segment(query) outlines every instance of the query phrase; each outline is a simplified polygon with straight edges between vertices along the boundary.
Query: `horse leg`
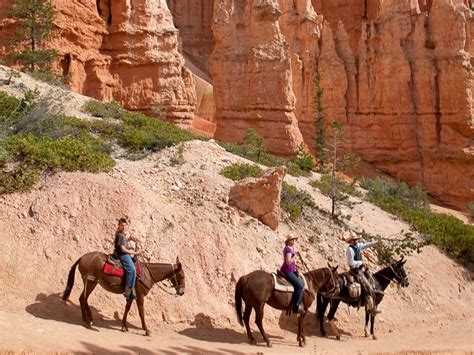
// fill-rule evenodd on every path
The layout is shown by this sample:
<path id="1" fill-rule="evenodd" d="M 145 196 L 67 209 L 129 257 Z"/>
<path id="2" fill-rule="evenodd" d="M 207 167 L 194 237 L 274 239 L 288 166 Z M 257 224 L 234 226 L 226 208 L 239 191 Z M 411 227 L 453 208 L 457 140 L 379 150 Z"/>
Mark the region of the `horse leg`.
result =
<path id="1" fill-rule="evenodd" d="M 365 337 L 368 337 L 369 336 L 369 332 L 368 327 L 369 319 L 370 315 L 368 311 L 366 311 L 365 314 L 365 322 L 364 333 Z"/>
<path id="2" fill-rule="evenodd" d="M 91 326 L 93 321 L 92 317 L 92 313 L 88 303 L 88 299 L 90 295 L 93 291 L 97 285 L 99 283 L 96 281 L 90 283 L 85 296 L 85 307 L 90 324 Z"/>
<path id="3" fill-rule="evenodd" d="M 128 299 L 126 304 L 124 313 L 122 321 L 122 331 L 124 332 L 128 332 L 127 321 L 127 316 L 133 302 L 133 299 Z"/>
<path id="4" fill-rule="evenodd" d="M 92 291 L 95 287 L 97 283 L 98 282 L 90 281 L 86 278 L 84 278 L 84 289 L 79 298 L 79 302 L 80 302 L 83 321 L 85 322 L 85 327 L 89 329 L 93 328 L 92 327 L 92 324 L 91 311 L 87 303 L 87 299 Z M 89 282 L 93 282 L 89 288 Z"/>
<path id="5" fill-rule="evenodd" d="M 318 308 L 318 315 L 320 326 L 320 332 L 322 336 L 326 336 L 326 332 L 324 326 L 324 315 L 330 300 L 323 298 L 322 302 Z"/>
<path id="6" fill-rule="evenodd" d="M 303 327 L 304 318 L 306 313 L 306 311 L 303 313 L 298 315 L 298 330 L 297 341 L 299 342 L 299 346 L 302 347 L 306 344 Z"/>
<path id="7" fill-rule="evenodd" d="M 250 342 L 250 344 L 255 345 L 256 345 L 256 341 L 251 332 L 250 326 L 249 323 L 250 317 L 252 310 L 252 306 L 246 303 L 245 305 L 245 309 L 243 317 L 245 326 L 246 328 L 248 338 Z"/>
<path id="8" fill-rule="evenodd" d="M 335 335 L 337 340 L 341 340 L 341 336 L 339 330 L 335 324 L 334 323 L 334 317 L 339 305 L 340 301 L 341 300 L 331 300 L 330 304 L 331 302 L 330 310 L 327 317 L 332 331 Z"/>
<path id="9" fill-rule="evenodd" d="M 255 306 L 256 315 L 256 319 L 255 321 L 264 339 L 267 344 L 267 347 L 272 347 L 272 345 L 270 341 L 263 328 L 263 321 L 262 323 L 264 312 L 263 313 L 264 305 L 265 305 L 263 302 L 262 304 L 256 307 Z"/>
<path id="10" fill-rule="evenodd" d="M 150 337 L 151 333 L 147 328 L 145 321 L 144 306 L 144 297 L 145 296 L 141 295 L 137 297 L 137 305 L 139 314 L 141 319 L 142 325 L 143 330 L 145 330 L 145 335 Z"/>
<path id="11" fill-rule="evenodd" d="M 371 327 L 371 333 L 373 340 L 377 340 L 377 338 L 375 334 L 374 333 L 374 327 L 375 319 L 375 315 L 370 315 Z"/>

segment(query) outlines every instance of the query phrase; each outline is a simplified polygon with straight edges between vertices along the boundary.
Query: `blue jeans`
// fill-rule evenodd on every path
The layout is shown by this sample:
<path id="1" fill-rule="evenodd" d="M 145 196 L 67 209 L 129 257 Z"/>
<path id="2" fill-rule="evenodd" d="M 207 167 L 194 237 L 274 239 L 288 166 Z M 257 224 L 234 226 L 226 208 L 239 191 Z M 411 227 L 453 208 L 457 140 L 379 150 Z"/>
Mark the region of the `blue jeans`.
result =
<path id="1" fill-rule="evenodd" d="M 123 254 L 118 256 L 123 266 L 125 273 L 125 281 L 126 287 L 132 288 L 135 286 L 136 278 L 136 270 L 130 254 Z"/>
<path id="2" fill-rule="evenodd" d="M 295 272 L 286 272 L 284 273 L 289 282 L 293 285 L 294 289 L 293 299 L 294 305 L 296 307 L 301 303 L 303 295 L 304 286 L 300 280 L 297 276 Z"/>

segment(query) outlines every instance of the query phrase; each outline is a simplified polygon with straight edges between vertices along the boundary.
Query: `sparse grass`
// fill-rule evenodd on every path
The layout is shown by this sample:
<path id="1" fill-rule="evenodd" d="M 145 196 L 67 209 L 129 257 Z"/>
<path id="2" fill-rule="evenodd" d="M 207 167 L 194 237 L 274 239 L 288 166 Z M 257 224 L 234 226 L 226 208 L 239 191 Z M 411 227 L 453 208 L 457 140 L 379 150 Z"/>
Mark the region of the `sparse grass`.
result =
<path id="1" fill-rule="evenodd" d="M 234 181 L 238 181 L 248 177 L 254 177 L 260 174 L 263 170 L 258 166 L 253 164 L 241 163 L 235 163 L 223 168 L 220 172 L 220 174 Z"/>
<path id="2" fill-rule="evenodd" d="M 123 117 L 123 116 L 127 111 L 121 108 L 115 101 L 107 102 L 102 102 L 95 100 L 88 100 L 84 105 L 82 109 L 85 112 L 90 114 L 95 117 L 102 118 L 114 118 L 118 119 Z"/>
<path id="3" fill-rule="evenodd" d="M 470 220 L 474 220 L 474 202 L 472 202 L 468 204 L 468 211 Z"/>
<path id="4" fill-rule="evenodd" d="M 281 197 L 281 206 L 289 215 L 290 220 L 294 222 L 298 220 L 301 216 L 305 207 L 315 207 L 315 203 L 311 196 L 307 193 L 303 191 L 298 189 L 296 186 L 283 182 L 282 186 Z"/>
<path id="5" fill-rule="evenodd" d="M 382 179 L 377 179 L 373 180 L 365 179 L 362 186 L 368 189 L 367 199 L 374 204 L 406 221 L 416 230 L 425 236 L 428 243 L 434 244 L 438 246 L 454 257 L 462 259 L 466 262 L 474 262 L 474 227 L 470 225 L 466 225 L 460 220 L 452 216 L 444 214 L 432 213 L 429 209 L 428 198 L 421 188 L 410 188 L 406 184 Z"/>
<path id="6" fill-rule="evenodd" d="M 183 156 L 184 150 L 184 146 L 181 144 L 180 144 L 177 149 L 176 153 L 170 160 L 170 165 L 173 166 L 180 166 L 184 164 L 185 163 L 184 154 Z"/>

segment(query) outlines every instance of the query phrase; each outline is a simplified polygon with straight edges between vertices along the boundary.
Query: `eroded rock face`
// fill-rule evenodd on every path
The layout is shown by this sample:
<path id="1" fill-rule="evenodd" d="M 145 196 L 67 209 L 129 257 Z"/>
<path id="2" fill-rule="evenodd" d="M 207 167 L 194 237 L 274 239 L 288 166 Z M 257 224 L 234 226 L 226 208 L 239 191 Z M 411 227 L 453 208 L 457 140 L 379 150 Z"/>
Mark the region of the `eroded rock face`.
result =
<path id="1" fill-rule="evenodd" d="M 232 141 L 240 139 L 251 117 L 258 116 L 259 133 L 271 141 L 276 133 L 266 124 L 270 120 L 264 115 L 256 116 L 256 102 L 286 109 L 284 117 L 294 112 L 306 144 L 313 148 L 314 135 L 314 75 L 318 69 L 322 75 L 325 114 L 328 121 L 336 120 L 342 123 L 344 130 L 343 150 L 354 152 L 373 165 L 398 179 L 423 186 L 431 195 L 452 206 L 463 209 L 469 201 L 474 200 L 474 159 L 472 143 L 474 135 L 472 108 L 473 71 L 472 64 L 473 12 L 467 7 L 473 5 L 463 0 L 382 0 L 360 1 L 325 0 L 263 1 L 258 3 L 271 9 L 272 16 L 252 16 L 257 10 L 253 1 L 227 1 L 216 3 L 214 28 L 216 46 L 212 55 L 218 130 L 221 138 Z M 279 53 L 270 60 L 255 60 L 259 48 L 265 48 L 265 53 Z M 275 95 L 273 78 L 261 79 L 270 69 L 280 87 Z M 324 19 L 317 15 L 312 4 L 322 12 Z M 269 144 L 271 151 L 282 154 L 280 150 Z M 285 122 L 281 114 L 277 120 Z"/>
<path id="2" fill-rule="evenodd" d="M 64 75 L 69 75 L 71 89 L 75 91 L 106 101 L 115 100 L 128 109 L 150 112 L 154 104 L 166 109 L 168 119 L 186 126 L 191 122 L 195 108 L 196 97 L 194 87 L 194 80 L 189 70 L 185 69 L 183 56 L 178 52 L 178 34 L 165 0 L 80 0 L 74 1 L 52 0 L 57 11 L 53 38 L 50 44 L 60 55 L 58 66 Z M 2 5 L 9 6 L 14 1 L 4 1 Z"/>
<path id="3" fill-rule="evenodd" d="M 231 142 L 241 142 L 248 128 L 253 128 L 266 138 L 265 143 L 268 150 L 281 155 L 295 154 L 298 145 L 303 141 L 295 115 L 295 96 L 292 89 L 292 80 L 291 63 L 287 44 L 280 30 L 279 21 L 281 14 L 277 0 L 246 1 L 224 0 L 215 2 L 212 27 L 215 39 L 215 47 L 209 60 L 210 70 L 213 79 L 215 106 L 216 138 Z"/>
<path id="4" fill-rule="evenodd" d="M 265 170 L 260 176 L 253 178 L 248 178 L 238 182 L 232 187 L 229 193 L 229 203 L 256 218 L 274 230 L 278 228 L 280 217 L 280 196 L 283 178 L 286 173 L 286 167 L 278 167 Z"/>

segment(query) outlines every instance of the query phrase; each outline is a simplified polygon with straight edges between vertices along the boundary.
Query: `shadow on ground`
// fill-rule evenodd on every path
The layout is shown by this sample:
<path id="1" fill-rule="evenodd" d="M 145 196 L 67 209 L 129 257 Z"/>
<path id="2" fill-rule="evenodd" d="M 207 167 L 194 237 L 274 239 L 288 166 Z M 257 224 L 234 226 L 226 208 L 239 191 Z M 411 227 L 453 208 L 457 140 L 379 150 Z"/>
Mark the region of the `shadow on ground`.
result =
<path id="1" fill-rule="evenodd" d="M 35 303 L 30 304 L 25 308 L 26 312 L 38 318 L 49 320 L 53 320 L 70 324 L 83 325 L 82 316 L 80 306 L 75 304 L 70 301 L 63 301 L 60 293 L 56 293 L 48 295 L 40 292 L 36 297 Z M 117 329 L 121 329 L 121 324 L 119 320 L 106 318 L 95 307 L 89 306 L 92 312 L 93 324 L 93 330 L 99 330 L 95 328 Z M 129 324 L 128 324 L 130 328 L 138 328 Z"/>
<path id="2" fill-rule="evenodd" d="M 248 344 L 245 328 L 239 328 L 242 330 L 238 331 L 233 329 L 225 328 L 217 328 L 215 327 L 211 318 L 203 313 L 200 313 L 196 315 L 193 323 L 191 323 L 192 328 L 188 328 L 178 332 L 179 334 L 198 340 L 216 343 L 241 344 Z M 251 328 L 254 330 L 253 334 L 259 344 L 260 345 L 264 345 L 262 337 L 258 331 L 256 326 L 251 324 Z M 270 334 L 270 338 L 272 342 L 276 339 L 282 339 L 282 337 L 274 336 Z"/>

